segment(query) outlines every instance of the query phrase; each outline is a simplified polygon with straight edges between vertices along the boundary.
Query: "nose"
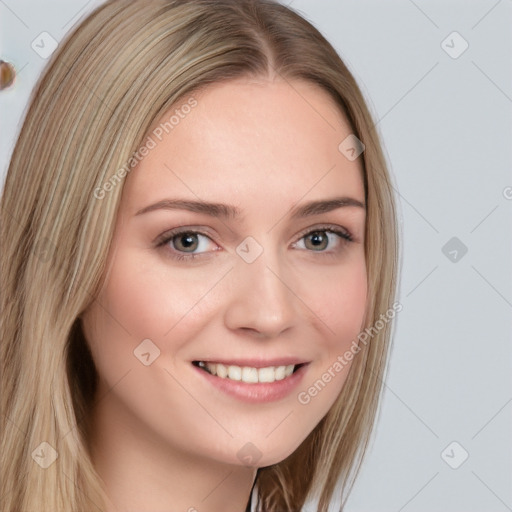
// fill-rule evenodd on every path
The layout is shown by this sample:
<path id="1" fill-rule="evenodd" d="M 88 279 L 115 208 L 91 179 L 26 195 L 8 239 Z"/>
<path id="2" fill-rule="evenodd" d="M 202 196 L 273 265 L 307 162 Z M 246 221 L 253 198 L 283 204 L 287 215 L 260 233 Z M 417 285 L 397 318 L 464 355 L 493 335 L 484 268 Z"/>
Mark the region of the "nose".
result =
<path id="1" fill-rule="evenodd" d="M 270 262 L 265 251 L 254 261 L 249 263 L 239 259 L 230 279 L 233 279 L 231 295 L 225 313 L 225 326 L 231 330 L 248 332 L 259 338 L 272 338 L 277 337 L 293 326 L 297 319 L 297 299 L 293 292 L 293 284 L 290 277 L 285 276 L 273 258 Z"/>

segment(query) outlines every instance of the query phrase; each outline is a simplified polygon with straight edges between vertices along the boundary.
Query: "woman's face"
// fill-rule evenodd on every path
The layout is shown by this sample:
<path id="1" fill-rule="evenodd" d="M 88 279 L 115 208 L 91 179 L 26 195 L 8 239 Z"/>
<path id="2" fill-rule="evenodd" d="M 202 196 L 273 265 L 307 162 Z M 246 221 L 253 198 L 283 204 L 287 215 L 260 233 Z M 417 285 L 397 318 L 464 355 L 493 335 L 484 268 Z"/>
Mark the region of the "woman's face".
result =
<path id="1" fill-rule="evenodd" d="M 155 123 L 146 142 L 147 154 L 126 177 L 104 288 L 82 317 L 84 330 L 100 377 L 99 395 L 104 398 L 103 422 L 119 424 L 162 450 L 239 465 L 269 466 L 289 456 L 327 413 L 340 392 L 352 362 L 343 355 L 353 347 L 365 313 L 367 280 L 364 252 L 365 210 L 360 158 L 346 158 L 346 139 L 352 131 L 327 92 L 310 83 L 240 79 L 214 85 L 183 100 Z"/>

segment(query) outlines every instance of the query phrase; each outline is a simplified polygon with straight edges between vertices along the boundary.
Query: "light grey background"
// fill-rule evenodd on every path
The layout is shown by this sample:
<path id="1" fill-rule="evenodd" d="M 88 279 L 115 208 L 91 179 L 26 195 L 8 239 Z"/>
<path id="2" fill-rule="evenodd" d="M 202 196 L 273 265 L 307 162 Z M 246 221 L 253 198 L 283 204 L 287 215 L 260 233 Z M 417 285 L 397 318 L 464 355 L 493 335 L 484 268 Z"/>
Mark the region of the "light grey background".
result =
<path id="1" fill-rule="evenodd" d="M 394 345 L 376 435 L 345 511 L 350 512 L 504 512 L 512 509 L 512 321 L 512 149 L 512 0 L 453 1 L 399 0 L 296 0 L 285 2 L 311 20 L 334 45 L 360 84 L 380 129 L 397 190 L 403 241 L 403 265 L 399 299 L 404 308 L 397 317 Z M 30 47 L 33 40 L 44 30 L 59 41 L 75 22 L 101 2 L 81 0 L 41 1 L 0 0 L 1 36 L 0 58 L 13 62 L 19 71 L 15 87 L 0 93 L 1 124 L 0 163 L 4 175 L 31 89 L 46 62 Z M 455 470 L 462 459 L 463 449 L 470 456 Z M 455 245 L 441 249 L 455 236 Z M 465 40 L 469 46 L 461 55 Z M 468 248 L 463 256 L 461 244 Z"/>

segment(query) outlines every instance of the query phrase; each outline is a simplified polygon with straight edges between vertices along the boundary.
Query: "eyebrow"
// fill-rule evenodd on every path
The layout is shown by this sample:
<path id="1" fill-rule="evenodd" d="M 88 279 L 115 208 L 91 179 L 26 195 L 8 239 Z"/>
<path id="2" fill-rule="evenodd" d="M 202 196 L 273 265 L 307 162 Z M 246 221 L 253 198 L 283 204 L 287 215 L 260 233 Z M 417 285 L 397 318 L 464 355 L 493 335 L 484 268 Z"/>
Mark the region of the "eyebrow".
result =
<path id="1" fill-rule="evenodd" d="M 235 218 L 240 217 L 242 212 L 238 207 L 221 203 L 191 200 L 177 199 L 164 199 L 141 209 L 134 215 L 136 216 L 160 209 L 167 210 L 185 210 L 197 213 L 204 214 L 214 217 L 231 218 Z M 354 198 L 344 196 L 321 200 L 314 200 L 295 207 L 291 210 L 290 215 L 291 219 L 303 218 L 329 212 L 342 207 L 355 207 L 365 209 L 364 203 Z"/>

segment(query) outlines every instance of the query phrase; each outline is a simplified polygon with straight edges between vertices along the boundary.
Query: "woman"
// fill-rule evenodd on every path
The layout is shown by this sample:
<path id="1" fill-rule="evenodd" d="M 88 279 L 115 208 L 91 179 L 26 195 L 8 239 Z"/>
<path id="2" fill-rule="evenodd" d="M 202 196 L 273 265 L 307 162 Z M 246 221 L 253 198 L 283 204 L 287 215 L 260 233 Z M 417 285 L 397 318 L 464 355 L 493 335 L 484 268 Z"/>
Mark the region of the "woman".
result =
<path id="1" fill-rule="evenodd" d="M 300 510 L 308 499 L 318 499 L 318 511 L 326 511 L 339 483 L 345 499 L 369 440 L 376 413 L 396 305 L 397 255 L 396 218 L 391 184 L 374 124 L 355 81 L 330 44 L 309 23 L 288 8 L 267 0 L 168 0 L 132 1 L 110 0 L 90 14 L 58 48 L 35 91 L 10 164 L 2 198 L 2 423 L 3 511 L 240 511 L 253 509 L 278 512 Z"/>

